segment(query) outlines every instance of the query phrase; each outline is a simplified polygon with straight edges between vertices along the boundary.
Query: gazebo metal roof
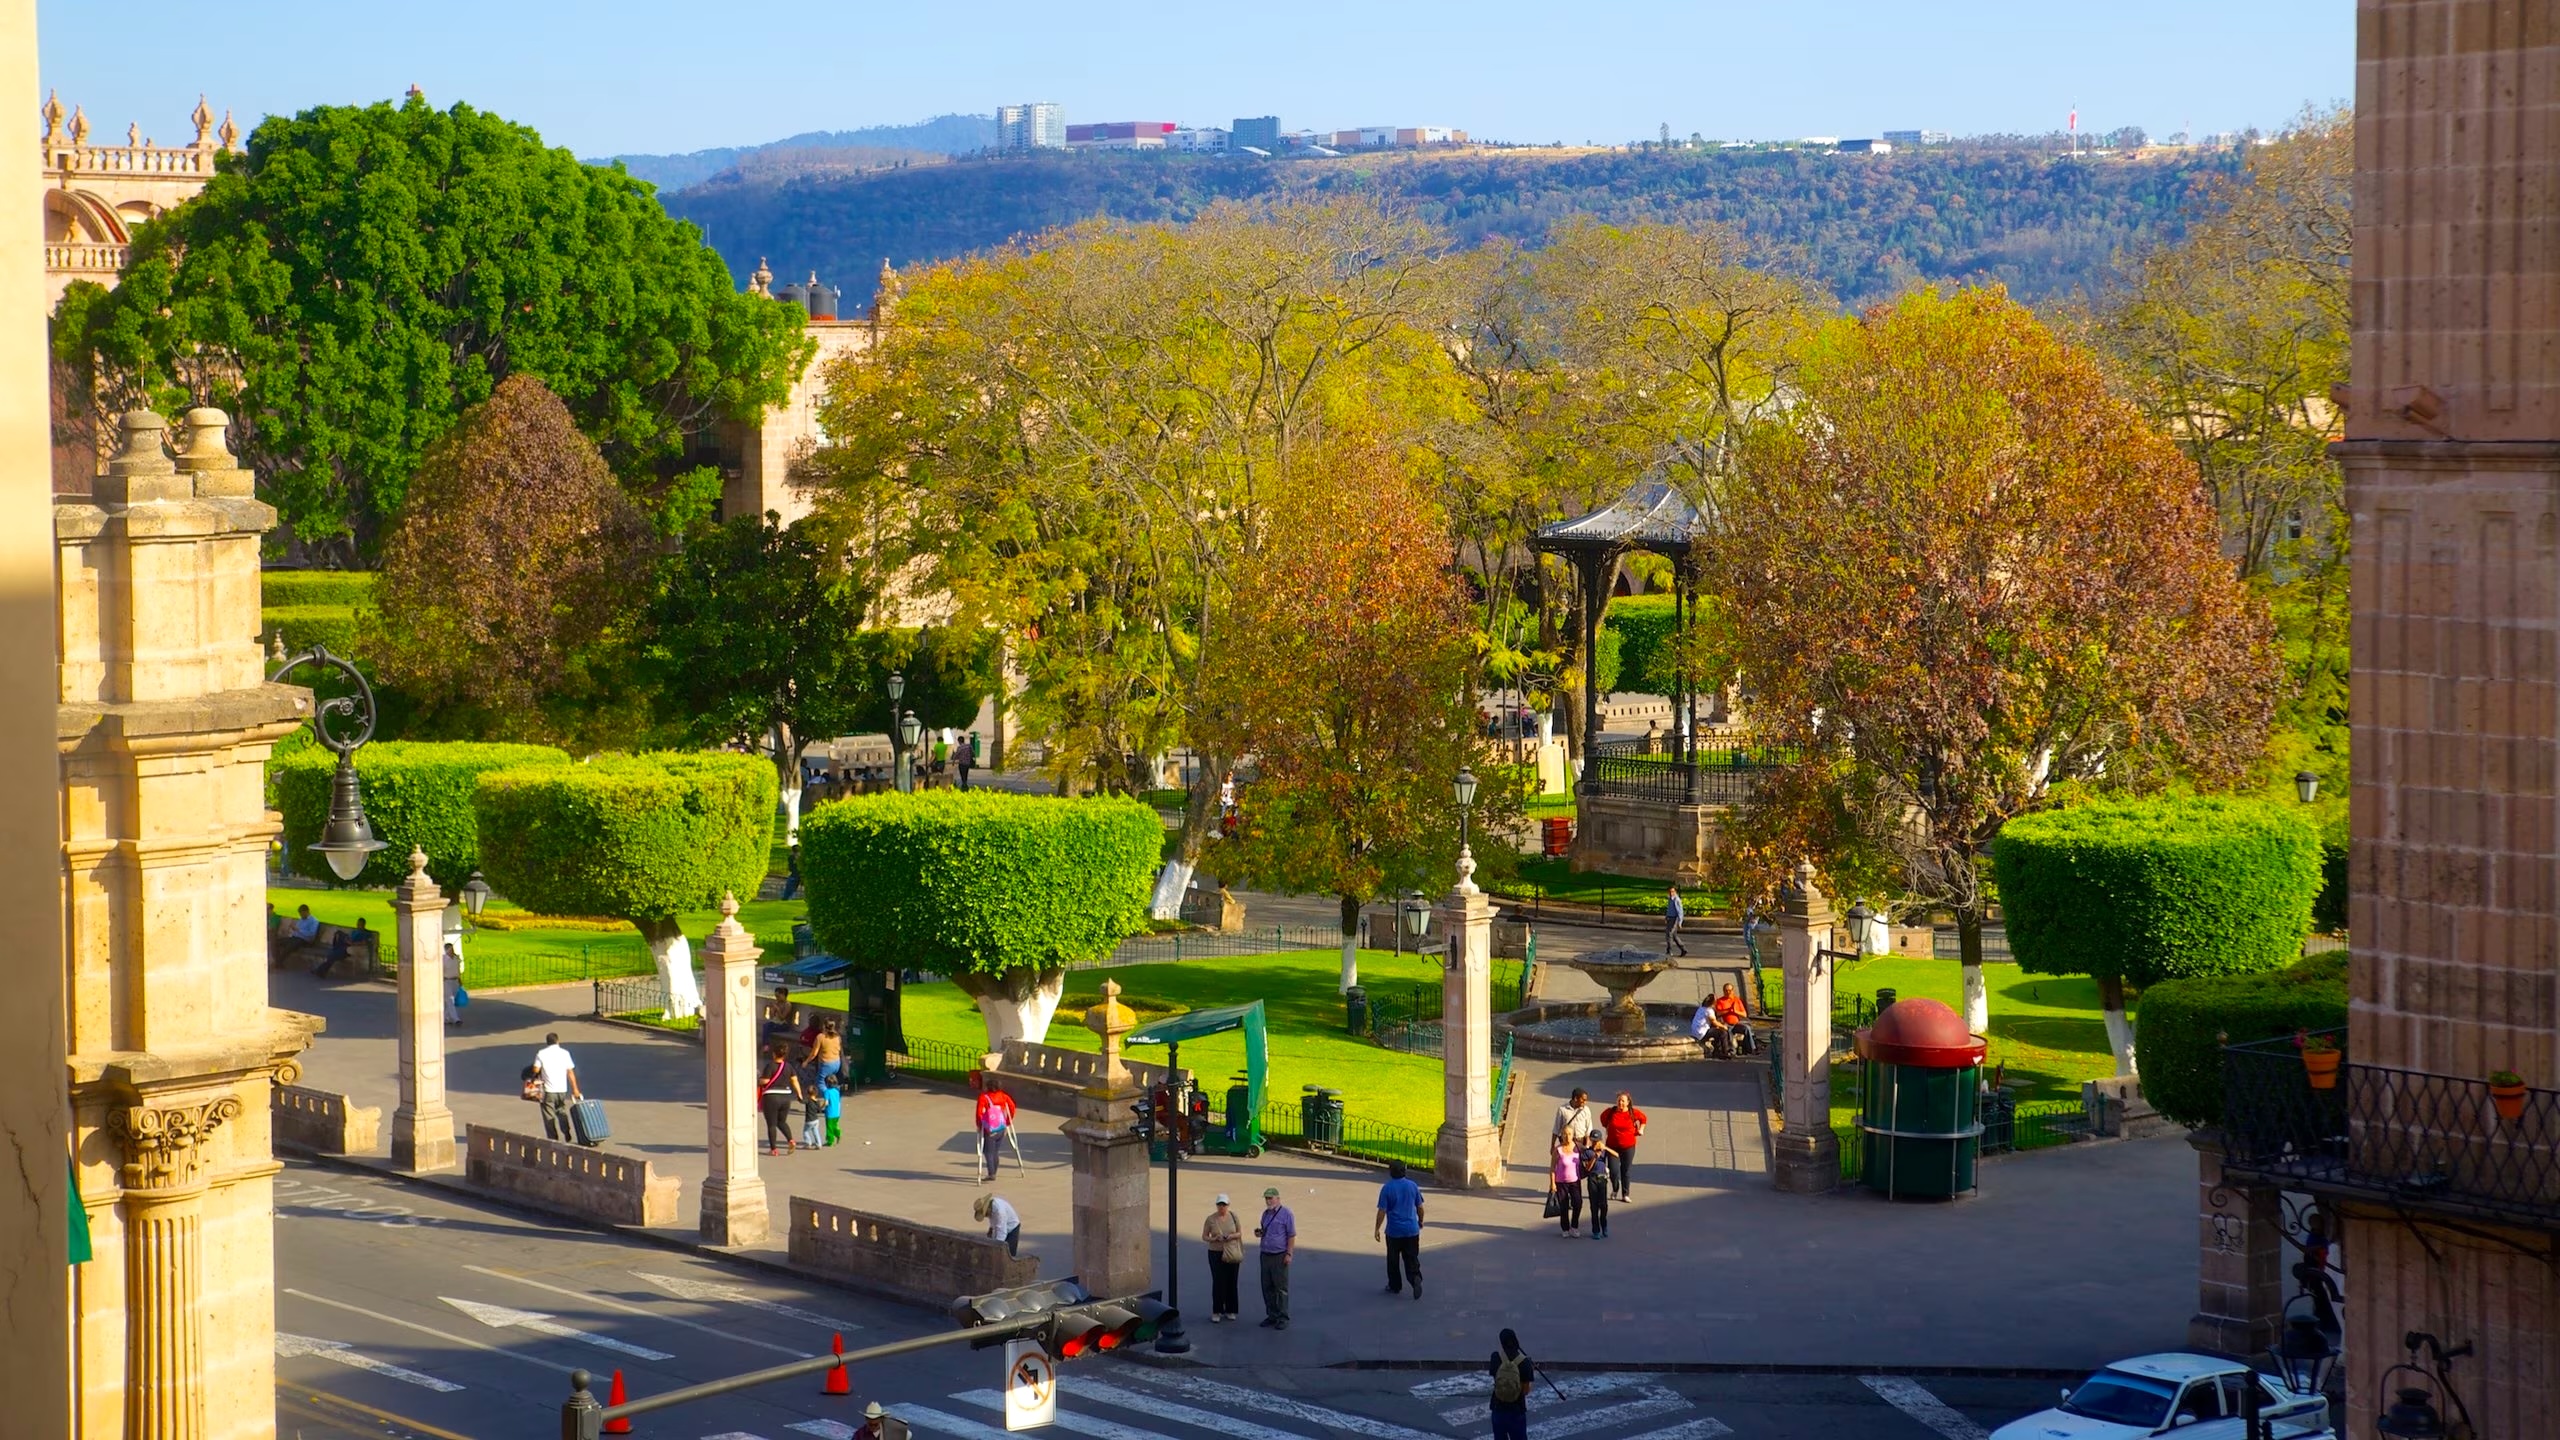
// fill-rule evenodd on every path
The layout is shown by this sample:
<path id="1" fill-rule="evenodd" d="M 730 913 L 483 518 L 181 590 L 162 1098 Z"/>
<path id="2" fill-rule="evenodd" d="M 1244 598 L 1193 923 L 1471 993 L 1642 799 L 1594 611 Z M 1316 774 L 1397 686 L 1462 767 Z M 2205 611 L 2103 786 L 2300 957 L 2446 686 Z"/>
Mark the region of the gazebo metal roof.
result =
<path id="1" fill-rule="evenodd" d="M 1649 477 L 1638 480 L 1627 492 L 1605 507 L 1542 527 L 1532 541 L 1533 550 L 1580 559 L 1640 549 L 1678 559 L 1688 559 L 1694 545 L 1705 538 L 1713 520 L 1674 485 L 1662 479 Z"/>

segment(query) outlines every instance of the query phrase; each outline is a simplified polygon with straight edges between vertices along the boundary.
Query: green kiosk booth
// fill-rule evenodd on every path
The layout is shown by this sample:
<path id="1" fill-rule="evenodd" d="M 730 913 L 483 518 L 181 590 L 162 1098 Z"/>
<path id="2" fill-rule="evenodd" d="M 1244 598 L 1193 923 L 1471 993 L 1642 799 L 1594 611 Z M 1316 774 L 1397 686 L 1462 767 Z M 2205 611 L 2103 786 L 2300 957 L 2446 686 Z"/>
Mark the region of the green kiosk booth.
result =
<path id="1" fill-rule="evenodd" d="M 1191 1011 L 1149 1024 L 1125 1038 L 1124 1046 L 1165 1044 L 1168 1068 L 1179 1068 L 1179 1044 L 1235 1030 L 1243 1031 L 1245 1069 L 1233 1078 L 1227 1091 L 1223 1124 L 1211 1127 L 1203 1137 L 1202 1150 L 1206 1153 L 1253 1157 L 1264 1153 L 1264 1139 L 1258 1119 L 1266 1090 L 1267 1050 L 1264 1004 L 1258 1000 L 1243 1005 Z"/>
<path id="2" fill-rule="evenodd" d="M 1865 1064 L 1860 1123 L 1863 1173 L 1868 1188 L 1892 1198 L 1948 1199 L 1976 1189 L 1982 1125 L 1978 1117 L 1978 1094 L 1986 1041 L 1969 1033 L 1962 1017 L 1941 1001 L 1917 997 L 1898 1000 L 1880 1011 L 1870 1025 L 1856 1033 L 1856 1052 Z"/>

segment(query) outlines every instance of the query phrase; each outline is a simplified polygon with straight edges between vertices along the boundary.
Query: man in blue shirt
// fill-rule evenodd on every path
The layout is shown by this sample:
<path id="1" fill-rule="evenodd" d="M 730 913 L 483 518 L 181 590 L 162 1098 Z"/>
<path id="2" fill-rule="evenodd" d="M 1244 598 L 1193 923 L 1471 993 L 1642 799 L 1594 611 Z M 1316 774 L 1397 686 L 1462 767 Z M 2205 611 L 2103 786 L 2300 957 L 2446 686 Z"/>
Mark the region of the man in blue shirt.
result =
<path id="1" fill-rule="evenodd" d="M 1407 1166 L 1401 1160 L 1389 1162 L 1389 1180 L 1381 1187 L 1372 1239 L 1383 1238 L 1386 1250 L 1387 1276 L 1386 1294 L 1399 1294 L 1404 1281 L 1409 1280 L 1414 1298 L 1419 1299 L 1423 1290 L 1418 1248 L 1425 1202 L 1418 1184 L 1407 1176 Z"/>
<path id="2" fill-rule="evenodd" d="M 1271 1186 L 1264 1191 L 1266 1207 L 1254 1232 L 1258 1238 L 1261 1285 L 1266 1314 L 1261 1326 L 1285 1331 L 1289 1326 L 1289 1268 L 1293 1259 L 1296 1230 L 1293 1213 L 1280 1202 L 1280 1189 Z"/>

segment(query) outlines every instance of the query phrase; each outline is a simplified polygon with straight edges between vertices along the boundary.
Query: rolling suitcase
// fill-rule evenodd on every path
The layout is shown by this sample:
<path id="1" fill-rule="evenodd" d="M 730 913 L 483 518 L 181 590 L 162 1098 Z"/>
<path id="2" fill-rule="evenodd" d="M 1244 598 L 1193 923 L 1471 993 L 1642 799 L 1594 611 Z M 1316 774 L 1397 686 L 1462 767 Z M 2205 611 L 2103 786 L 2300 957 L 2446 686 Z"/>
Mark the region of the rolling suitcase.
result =
<path id="1" fill-rule="evenodd" d="M 582 1098 L 573 1104 L 571 1112 L 572 1122 L 579 1144 L 592 1147 L 600 1144 L 612 1134 L 604 1109 L 599 1101 Z"/>

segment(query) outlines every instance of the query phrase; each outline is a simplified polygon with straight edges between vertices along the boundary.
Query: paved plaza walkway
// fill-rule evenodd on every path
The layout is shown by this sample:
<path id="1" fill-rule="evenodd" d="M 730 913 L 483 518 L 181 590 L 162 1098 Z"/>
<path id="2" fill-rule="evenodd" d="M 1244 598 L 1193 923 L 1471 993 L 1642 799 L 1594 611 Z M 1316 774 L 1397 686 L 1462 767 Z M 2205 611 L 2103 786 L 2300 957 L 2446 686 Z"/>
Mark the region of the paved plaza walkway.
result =
<path id="1" fill-rule="evenodd" d="M 2179 1347 L 2196 1294 L 2192 1152 L 2178 1139 L 2091 1145 L 1987 1162 L 1980 1197 L 1952 1204 L 1894 1204 L 1857 1191 L 1806 1199 L 1770 1189 L 1760 1085 L 1743 1070 L 1690 1063 L 1621 1066 L 1528 1064 L 1506 1186 L 1482 1193 L 1430 1192 L 1423 1301 L 1384 1296 L 1380 1250 L 1370 1240 L 1377 1170 L 1293 1153 L 1185 1162 L 1180 1232 L 1189 1238 L 1221 1189 L 1250 1213 L 1266 1184 L 1281 1187 L 1302 1228 L 1291 1331 L 1195 1323 L 1198 1359 L 1223 1366 L 1467 1360 L 1499 1326 L 1517 1326 L 1541 1355 L 1573 1362 L 2079 1367 L 2138 1351 Z M 519 1072 L 550 1029 L 574 1051 L 585 1092 L 608 1103 L 617 1148 L 684 1179 L 684 1211 L 668 1238 L 690 1241 L 705 1162 L 701 1048 L 694 1042 L 590 1019 L 587 987 L 475 995 L 464 1026 L 448 1032 L 450 1103 L 459 1120 L 540 1134 L 537 1110 L 517 1097 Z M 954 1088 L 902 1083 L 855 1096 L 837 1149 L 762 1160 L 780 1237 L 790 1194 L 967 1231 L 976 1194 L 967 1098 Z M 1540 1214 L 1543 1142 L 1555 1105 L 1577 1084 L 1604 1098 L 1627 1088 L 1651 1117 L 1630 1204 L 1616 1208 L 1610 1240 L 1565 1239 Z M 396 1103 L 393 991 L 382 982 L 324 983 L 292 967 L 274 973 L 274 1003 L 326 1016 L 328 1028 L 305 1058 L 304 1084 L 347 1094 L 388 1114 Z M 1025 1217 L 1025 1246 L 1056 1276 L 1068 1266 L 1069 1148 L 1056 1117 L 1025 1112 L 1023 1171 L 1008 1167 L 996 1187 Z M 1183 1246 L 1185 1311 L 1205 1314 L 1206 1272 L 1197 1244 Z M 1716 973 L 1705 966 L 1665 976 L 1647 998 L 1688 999 Z M 1548 956 L 1624 938 L 1557 932 L 1540 940 Z M 1552 968 L 1550 996 L 1584 982 Z M 780 1264 L 779 1238 L 760 1257 Z"/>

